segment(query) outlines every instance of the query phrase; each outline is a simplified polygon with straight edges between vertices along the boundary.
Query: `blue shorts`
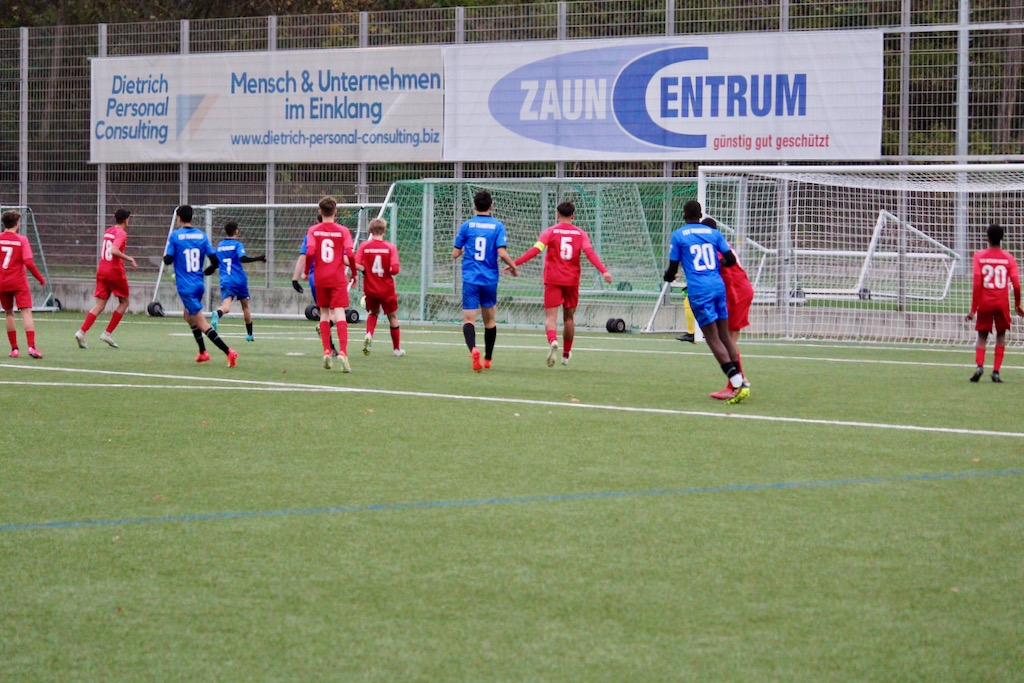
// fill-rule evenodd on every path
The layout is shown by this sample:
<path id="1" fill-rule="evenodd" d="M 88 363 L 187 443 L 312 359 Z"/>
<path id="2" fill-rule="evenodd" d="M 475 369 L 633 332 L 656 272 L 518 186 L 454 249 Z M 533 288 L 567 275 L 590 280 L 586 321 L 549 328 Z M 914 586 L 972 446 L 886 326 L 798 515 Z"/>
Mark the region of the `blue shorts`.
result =
<path id="1" fill-rule="evenodd" d="M 204 289 L 201 288 L 194 291 L 184 292 L 180 290 L 178 292 L 179 296 L 188 315 L 194 315 L 200 312 L 203 308 L 202 299 L 204 295 Z"/>
<path id="2" fill-rule="evenodd" d="M 488 285 L 479 285 L 468 283 L 464 283 L 462 305 L 463 310 L 475 310 L 478 308 L 491 308 L 496 306 L 497 298 L 497 283 Z"/>
<path id="3" fill-rule="evenodd" d="M 690 300 L 690 304 L 693 314 L 698 326 L 702 328 L 713 323 L 718 320 L 728 318 L 728 312 L 726 300 L 726 296 L 723 292 L 704 299 L 694 299 L 691 295 Z"/>
<path id="4" fill-rule="evenodd" d="M 240 300 L 251 298 L 246 284 L 240 283 L 229 283 L 227 284 L 222 284 L 220 290 L 222 299 L 225 299 L 229 297 Z"/>

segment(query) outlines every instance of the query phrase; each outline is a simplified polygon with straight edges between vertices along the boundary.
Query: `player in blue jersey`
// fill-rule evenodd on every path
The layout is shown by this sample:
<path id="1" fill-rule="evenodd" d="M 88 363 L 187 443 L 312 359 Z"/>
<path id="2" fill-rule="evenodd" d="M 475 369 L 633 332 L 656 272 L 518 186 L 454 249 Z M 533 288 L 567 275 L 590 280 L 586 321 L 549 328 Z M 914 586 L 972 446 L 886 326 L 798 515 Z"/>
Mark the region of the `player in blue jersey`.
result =
<path id="1" fill-rule="evenodd" d="M 671 235 L 670 264 L 663 277 L 666 282 L 675 281 L 681 263 L 687 280 L 688 294 L 694 315 L 714 356 L 729 379 L 733 392 L 727 403 L 738 403 L 749 396 L 750 390 L 739 368 L 737 350 L 728 329 L 728 313 L 726 301 L 726 288 L 719 270 L 719 253 L 722 267 L 734 267 L 738 261 L 721 232 L 700 223 L 702 212 L 701 204 L 691 199 L 685 203 L 683 208 L 685 224 Z"/>
<path id="2" fill-rule="evenodd" d="M 456 259 L 465 256 L 462 261 L 463 299 L 463 332 L 466 344 L 470 351 L 474 371 L 479 372 L 485 368 L 490 368 L 496 337 L 496 319 L 497 288 L 499 277 L 499 259 L 507 264 L 507 271 L 514 276 L 518 276 L 518 269 L 513 259 L 507 252 L 507 238 L 504 224 L 491 216 L 492 206 L 492 196 L 486 191 L 480 191 L 474 197 L 475 217 L 466 221 L 459 227 L 451 256 Z M 485 352 L 483 362 L 476 344 L 475 326 L 478 308 L 482 314 L 485 330 Z"/>
<path id="3" fill-rule="evenodd" d="M 236 239 L 239 229 L 236 222 L 230 221 L 224 224 L 224 232 L 227 237 L 216 246 L 216 253 L 220 268 L 208 266 L 204 274 L 211 275 L 215 270 L 219 270 L 220 289 L 222 298 L 222 304 L 213 311 L 211 323 L 213 330 L 218 330 L 219 319 L 228 314 L 235 299 L 240 300 L 246 329 L 246 342 L 254 341 L 252 317 L 249 304 L 248 279 L 242 264 L 254 262 L 266 262 L 266 256 L 250 257 L 246 255 L 244 245 Z"/>
<path id="4" fill-rule="evenodd" d="M 204 333 L 227 357 L 229 367 L 234 367 L 239 354 L 228 347 L 206 320 L 202 312 L 202 300 L 204 293 L 204 282 L 203 261 L 206 256 L 214 268 L 218 267 L 218 260 L 208 237 L 204 232 L 192 226 L 193 208 L 188 205 L 181 205 L 176 210 L 177 229 L 173 230 L 169 236 L 163 260 L 166 266 L 173 264 L 177 291 L 184 307 L 184 319 L 189 324 L 200 351 L 195 362 L 206 362 L 210 360 L 203 338 Z"/>

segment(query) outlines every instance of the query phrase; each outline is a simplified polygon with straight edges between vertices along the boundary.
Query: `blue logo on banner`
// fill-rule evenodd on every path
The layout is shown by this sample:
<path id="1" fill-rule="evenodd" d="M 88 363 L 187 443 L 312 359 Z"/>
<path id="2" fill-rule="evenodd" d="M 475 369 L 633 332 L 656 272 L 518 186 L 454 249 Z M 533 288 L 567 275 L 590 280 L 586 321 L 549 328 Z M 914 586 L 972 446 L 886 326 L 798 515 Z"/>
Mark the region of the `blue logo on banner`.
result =
<path id="1" fill-rule="evenodd" d="M 680 47 L 646 44 L 585 50 L 547 58 L 516 69 L 494 84 L 488 99 L 490 113 L 504 128 L 524 137 L 558 146 L 597 151 L 626 152 L 706 149 L 708 135 L 677 131 L 687 120 L 698 126 L 719 118 L 806 116 L 807 74 L 697 75 L 686 72 L 686 63 L 701 62 L 700 74 L 707 72 L 708 47 Z"/>

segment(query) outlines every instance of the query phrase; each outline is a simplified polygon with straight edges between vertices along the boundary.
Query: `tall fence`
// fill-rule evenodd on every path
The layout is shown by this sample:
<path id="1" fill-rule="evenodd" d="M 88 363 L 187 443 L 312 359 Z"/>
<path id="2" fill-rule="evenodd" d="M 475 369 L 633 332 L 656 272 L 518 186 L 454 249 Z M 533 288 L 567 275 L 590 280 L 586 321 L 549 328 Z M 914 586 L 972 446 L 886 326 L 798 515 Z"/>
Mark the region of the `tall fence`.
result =
<path id="1" fill-rule="evenodd" d="M 1024 22 L 1020 0 L 969 3 L 965 0 L 871 0 L 864 2 L 793 2 L 785 0 L 603 0 L 321 15 L 27 28 L 0 31 L 0 204 L 30 206 L 34 210 L 51 273 L 59 278 L 91 277 L 100 236 L 117 206 L 132 208 L 130 247 L 141 259 L 135 279 L 154 279 L 164 242 L 168 209 L 185 200 L 194 204 L 313 203 L 326 191 L 352 203 L 381 202 L 392 181 L 409 178 L 594 177 L 695 177 L 696 163 L 650 162 L 576 162 L 381 164 L 234 164 L 214 163 L 89 165 L 90 57 L 448 44 L 748 32 L 879 29 L 884 33 L 883 163 L 1021 161 L 1022 155 L 1022 78 Z"/>

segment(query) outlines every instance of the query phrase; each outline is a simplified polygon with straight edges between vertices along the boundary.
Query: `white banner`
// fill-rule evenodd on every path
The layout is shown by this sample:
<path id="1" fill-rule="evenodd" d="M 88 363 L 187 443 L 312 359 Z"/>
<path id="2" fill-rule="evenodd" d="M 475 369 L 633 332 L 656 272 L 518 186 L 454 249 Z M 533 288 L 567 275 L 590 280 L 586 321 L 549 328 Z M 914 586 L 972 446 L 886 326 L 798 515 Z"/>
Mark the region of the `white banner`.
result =
<path id="1" fill-rule="evenodd" d="M 445 48 L 446 99 L 444 159 L 452 161 L 607 160 L 870 160 L 881 156 L 883 73 L 883 35 L 881 31 L 827 32 L 668 37 L 645 40 L 605 40 L 460 46 Z"/>
<path id="2" fill-rule="evenodd" d="M 283 51 L 93 59 L 90 139 L 91 163 L 146 162 L 364 162 L 439 161 L 442 156 L 443 99 L 444 91 L 442 47 Z"/>

